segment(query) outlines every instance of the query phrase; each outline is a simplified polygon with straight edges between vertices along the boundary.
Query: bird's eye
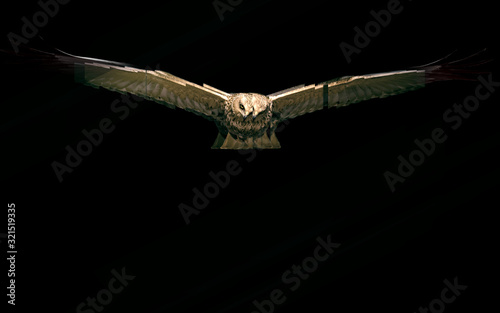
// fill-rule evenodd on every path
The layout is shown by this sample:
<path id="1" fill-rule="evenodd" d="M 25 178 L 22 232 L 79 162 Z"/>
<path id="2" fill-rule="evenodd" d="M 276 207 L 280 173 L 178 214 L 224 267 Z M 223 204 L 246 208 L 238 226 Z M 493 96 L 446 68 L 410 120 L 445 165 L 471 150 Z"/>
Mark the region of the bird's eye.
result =
<path id="1" fill-rule="evenodd" d="M 240 105 L 240 109 L 243 110 L 244 110 L 244 107 L 241 103 Z"/>

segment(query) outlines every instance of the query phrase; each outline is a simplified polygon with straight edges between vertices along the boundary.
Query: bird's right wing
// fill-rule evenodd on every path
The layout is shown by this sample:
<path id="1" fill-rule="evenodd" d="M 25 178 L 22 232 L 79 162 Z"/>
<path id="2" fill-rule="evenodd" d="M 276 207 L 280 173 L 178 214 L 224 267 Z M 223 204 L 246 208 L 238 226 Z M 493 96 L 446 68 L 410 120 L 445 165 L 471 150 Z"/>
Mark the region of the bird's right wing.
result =
<path id="1" fill-rule="evenodd" d="M 7 62 L 19 68 L 40 69 L 46 71 L 67 72 L 74 75 L 77 82 L 97 88 L 101 87 L 106 89 L 123 93 L 128 93 L 161 103 L 171 108 L 178 107 L 210 119 L 218 115 L 223 109 L 226 101 L 230 95 L 207 85 L 201 86 L 185 80 L 163 71 L 134 68 L 124 63 L 78 56 L 72 55 L 59 50 L 53 53 L 26 47 L 26 49 L 16 54 L 0 49 L 1 52 L 10 57 Z"/>
<path id="2" fill-rule="evenodd" d="M 163 71 L 141 69 L 97 63 L 81 63 L 76 65 L 75 70 L 75 79 L 84 84 L 97 88 L 101 87 L 106 89 L 123 93 L 128 93 L 161 103 L 172 108 L 177 107 L 207 117 L 216 117 L 224 107 L 225 102 L 228 98 L 229 94 L 206 85 L 202 86 L 190 82 Z"/>

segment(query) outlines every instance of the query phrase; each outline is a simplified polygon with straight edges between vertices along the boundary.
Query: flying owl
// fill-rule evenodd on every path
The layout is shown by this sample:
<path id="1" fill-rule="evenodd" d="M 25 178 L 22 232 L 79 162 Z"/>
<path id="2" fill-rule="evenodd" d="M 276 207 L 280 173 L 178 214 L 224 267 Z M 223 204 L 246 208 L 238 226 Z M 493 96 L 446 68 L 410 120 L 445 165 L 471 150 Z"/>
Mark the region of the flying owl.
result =
<path id="1" fill-rule="evenodd" d="M 74 72 L 77 81 L 86 85 L 134 95 L 157 102 L 171 108 L 180 108 L 201 116 L 215 123 L 219 132 L 212 149 L 279 149 L 280 144 L 275 134 L 275 130 L 281 122 L 309 113 L 331 108 L 337 108 L 373 98 L 383 98 L 419 89 L 430 83 L 448 80 L 473 80 L 472 74 L 481 73 L 470 68 L 486 62 L 468 62 L 475 54 L 467 58 L 450 62 L 444 62 L 449 56 L 435 62 L 405 70 L 355 76 L 346 76 L 316 84 L 298 86 L 268 95 L 253 93 L 228 93 L 205 84 L 199 85 L 160 70 L 152 70 L 135 68 L 123 63 L 71 55 L 58 50 L 55 54 L 29 49 L 38 53 L 38 60 L 42 59 L 50 66 L 62 66 Z"/>

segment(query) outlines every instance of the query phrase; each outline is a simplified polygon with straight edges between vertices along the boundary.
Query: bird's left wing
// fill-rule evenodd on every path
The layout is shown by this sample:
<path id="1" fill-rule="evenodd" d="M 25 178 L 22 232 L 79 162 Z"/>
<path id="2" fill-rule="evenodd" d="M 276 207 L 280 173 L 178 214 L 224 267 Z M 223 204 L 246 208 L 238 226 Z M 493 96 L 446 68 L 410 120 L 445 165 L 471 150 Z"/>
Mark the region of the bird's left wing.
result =
<path id="1" fill-rule="evenodd" d="M 425 71 L 421 70 L 415 70 L 411 71 L 399 71 L 366 75 L 358 76 L 346 76 L 318 84 L 306 86 L 301 86 L 268 96 L 273 102 L 273 112 L 277 114 L 282 120 L 294 118 L 301 115 L 326 108 L 345 106 L 354 103 L 375 98 L 382 98 L 421 88 L 425 86 Z"/>
<path id="2" fill-rule="evenodd" d="M 267 96 L 273 101 L 273 113 L 281 120 L 291 119 L 301 115 L 326 108 L 339 107 L 375 98 L 383 98 L 422 88 L 429 83 L 448 80 L 474 80 L 476 75 L 483 72 L 473 68 L 490 61 L 490 60 L 468 63 L 464 62 L 481 53 L 480 52 L 463 59 L 451 62 L 435 64 L 449 57 L 449 56 L 438 61 L 409 70 L 396 71 L 356 76 L 346 76 L 321 83 L 307 86 L 303 85 Z"/>

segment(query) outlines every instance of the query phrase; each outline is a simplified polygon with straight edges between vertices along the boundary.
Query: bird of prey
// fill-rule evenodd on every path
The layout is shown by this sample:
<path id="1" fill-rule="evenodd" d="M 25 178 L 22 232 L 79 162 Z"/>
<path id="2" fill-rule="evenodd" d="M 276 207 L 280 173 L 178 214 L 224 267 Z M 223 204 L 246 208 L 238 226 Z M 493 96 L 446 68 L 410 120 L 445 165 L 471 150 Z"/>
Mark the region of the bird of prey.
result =
<path id="1" fill-rule="evenodd" d="M 309 113 L 331 108 L 336 108 L 375 98 L 383 98 L 419 89 L 430 83 L 448 80 L 472 80 L 471 75 L 479 72 L 471 68 L 486 62 L 471 62 L 470 59 L 478 54 L 459 60 L 446 62 L 449 56 L 432 63 L 404 70 L 354 76 L 344 76 L 317 84 L 298 86 L 268 95 L 253 93 L 228 93 L 207 85 L 198 85 L 160 70 L 151 70 L 135 68 L 123 63 L 70 55 L 59 50 L 55 54 L 31 49 L 43 54 L 45 61 L 50 59 L 49 64 L 65 65 L 73 70 L 77 81 L 89 86 L 106 89 L 122 93 L 129 93 L 146 99 L 155 101 L 170 108 L 181 108 L 215 122 L 219 132 L 212 149 L 279 149 L 280 144 L 275 134 L 275 130 L 281 122 Z"/>

